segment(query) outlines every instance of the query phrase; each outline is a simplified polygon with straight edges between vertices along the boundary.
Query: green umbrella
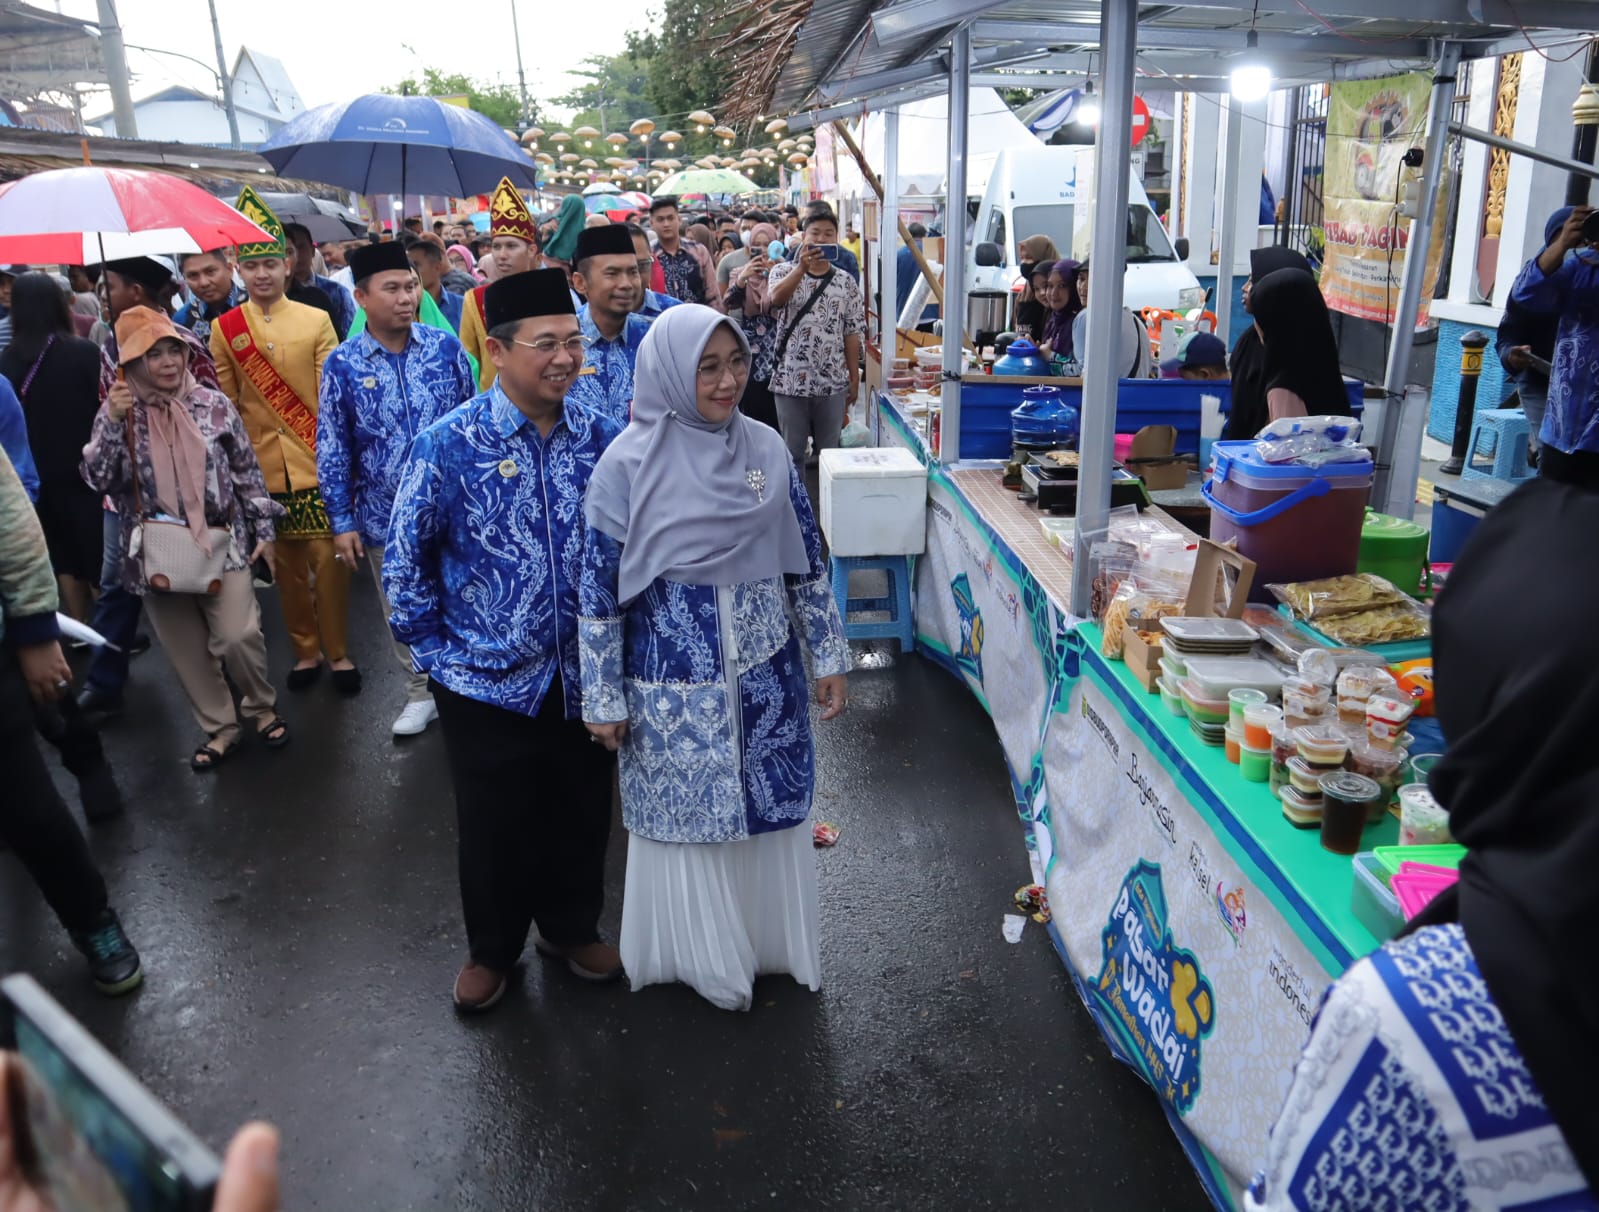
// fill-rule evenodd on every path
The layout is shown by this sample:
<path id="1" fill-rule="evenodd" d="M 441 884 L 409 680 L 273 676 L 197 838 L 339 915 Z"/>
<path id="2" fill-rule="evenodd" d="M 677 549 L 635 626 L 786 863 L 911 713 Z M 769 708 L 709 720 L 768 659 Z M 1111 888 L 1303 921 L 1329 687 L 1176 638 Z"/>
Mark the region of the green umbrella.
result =
<path id="1" fill-rule="evenodd" d="M 745 175 L 729 169 L 705 169 L 693 168 L 674 173 L 653 189 L 656 198 L 694 193 L 701 193 L 712 196 L 736 196 L 757 192 L 759 187 Z"/>

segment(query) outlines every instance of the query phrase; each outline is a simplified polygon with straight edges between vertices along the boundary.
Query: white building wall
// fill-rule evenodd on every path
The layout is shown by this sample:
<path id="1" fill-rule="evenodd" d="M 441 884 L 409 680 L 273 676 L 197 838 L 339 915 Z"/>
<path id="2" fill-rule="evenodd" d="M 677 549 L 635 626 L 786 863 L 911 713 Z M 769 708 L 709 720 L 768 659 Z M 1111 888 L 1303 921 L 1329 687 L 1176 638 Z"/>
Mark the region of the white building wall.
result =
<path id="1" fill-rule="evenodd" d="M 173 142 L 226 146 L 231 138 L 225 111 L 219 102 L 192 98 L 179 100 L 137 103 L 134 108 L 139 139 L 148 141 Z M 247 145 L 263 143 L 271 132 L 267 120 L 241 111 L 238 115 L 241 142 Z M 104 135 L 118 138 L 114 117 L 109 116 L 97 123 Z"/>

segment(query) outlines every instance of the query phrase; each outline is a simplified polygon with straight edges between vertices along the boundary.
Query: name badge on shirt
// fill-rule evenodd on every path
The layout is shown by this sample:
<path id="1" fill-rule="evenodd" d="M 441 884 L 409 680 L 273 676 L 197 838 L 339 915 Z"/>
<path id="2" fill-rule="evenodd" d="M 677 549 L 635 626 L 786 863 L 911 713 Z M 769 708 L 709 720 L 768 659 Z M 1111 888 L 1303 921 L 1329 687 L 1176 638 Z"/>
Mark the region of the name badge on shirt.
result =
<path id="1" fill-rule="evenodd" d="M 597 374 L 597 367 L 590 365 L 585 365 L 579 372 L 578 377 L 580 377 Z"/>
<path id="2" fill-rule="evenodd" d="M 514 460 L 507 458 L 499 463 L 498 468 L 499 474 L 505 478 L 511 478 L 518 474 L 519 467 Z"/>

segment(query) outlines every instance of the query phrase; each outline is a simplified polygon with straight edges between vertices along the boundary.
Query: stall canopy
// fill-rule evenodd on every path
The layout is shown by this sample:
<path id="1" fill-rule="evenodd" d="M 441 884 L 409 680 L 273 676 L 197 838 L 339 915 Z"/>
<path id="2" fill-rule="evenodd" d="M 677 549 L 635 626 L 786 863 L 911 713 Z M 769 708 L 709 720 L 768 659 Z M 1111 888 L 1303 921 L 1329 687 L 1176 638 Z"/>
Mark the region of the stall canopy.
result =
<path id="1" fill-rule="evenodd" d="M 949 102 L 946 93 L 901 106 L 898 167 L 900 191 L 904 194 L 941 194 L 948 166 Z M 975 87 L 968 91 L 968 143 L 973 152 L 967 180 L 968 193 L 982 193 L 997 149 L 1038 142 L 994 88 Z M 860 143 L 869 163 L 879 167 L 884 161 L 884 115 L 875 111 L 865 116 Z"/>

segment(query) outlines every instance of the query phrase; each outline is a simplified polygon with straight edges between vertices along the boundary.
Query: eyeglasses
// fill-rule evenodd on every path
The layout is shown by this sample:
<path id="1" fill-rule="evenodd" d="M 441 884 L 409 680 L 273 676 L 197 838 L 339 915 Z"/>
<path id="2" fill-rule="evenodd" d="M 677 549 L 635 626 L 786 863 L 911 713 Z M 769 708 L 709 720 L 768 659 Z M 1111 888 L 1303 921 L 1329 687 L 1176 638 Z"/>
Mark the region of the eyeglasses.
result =
<path id="1" fill-rule="evenodd" d="M 562 342 L 552 338 L 544 338 L 535 342 L 529 342 L 513 339 L 512 344 L 522 346 L 533 350 L 543 356 L 552 356 L 559 350 L 563 350 L 571 356 L 581 358 L 589 346 L 588 339 L 578 334 Z"/>
<path id="2" fill-rule="evenodd" d="M 748 359 L 740 355 L 736 355 L 725 363 L 719 362 L 700 366 L 697 372 L 699 381 L 703 384 L 713 385 L 721 381 L 725 374 L 731 371 L 735 378 L 742 377 L 748 373 L 749 366 Z"/>
<path id="3" fill-rule="evenodd" d="M 641 258 L 637 260 L 637 265 L 641 276 L 646 277 L 650 276 L 654 263 L 653 258 Z"/>

